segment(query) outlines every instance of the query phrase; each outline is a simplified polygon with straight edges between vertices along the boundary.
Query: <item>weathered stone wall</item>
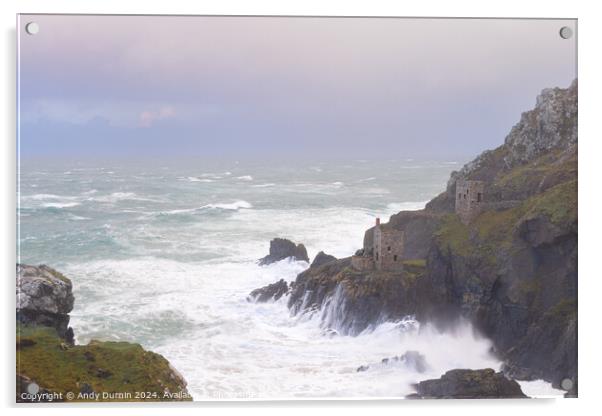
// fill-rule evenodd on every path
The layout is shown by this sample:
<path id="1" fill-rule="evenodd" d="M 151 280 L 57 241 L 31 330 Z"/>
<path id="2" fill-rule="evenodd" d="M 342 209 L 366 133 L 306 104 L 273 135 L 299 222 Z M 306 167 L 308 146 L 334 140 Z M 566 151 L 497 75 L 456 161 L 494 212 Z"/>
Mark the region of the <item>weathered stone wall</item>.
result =
<path id="1" fill-rule="evenodd" d="M 462 180 L 458 180 L 456 184 L 456 197 L 455 210 L 462 222 L 466 224 L 472 221 L 475 217 L 479 215 L 483 208 L 484 204 L 484 191 L 485 185 L 483 181 Z"/>
<path id="2" fill-rule="evenodd" d="M 375 265 L 374 262 L 373 257 L 363 256 L 352 256 L 351 259 L 351 263 L 352 267 L 359 271 L 369 271 L 374 270 Z"/>
<path id="3" fill-rule="evenodd" d="M 403 269 L 402 261 L 404 250 L 404 235 L 403 231 L 383 227 L 379 225 L 374 228 L 374 262 L 377 270 L 384 271 L 394 271 Z"/>

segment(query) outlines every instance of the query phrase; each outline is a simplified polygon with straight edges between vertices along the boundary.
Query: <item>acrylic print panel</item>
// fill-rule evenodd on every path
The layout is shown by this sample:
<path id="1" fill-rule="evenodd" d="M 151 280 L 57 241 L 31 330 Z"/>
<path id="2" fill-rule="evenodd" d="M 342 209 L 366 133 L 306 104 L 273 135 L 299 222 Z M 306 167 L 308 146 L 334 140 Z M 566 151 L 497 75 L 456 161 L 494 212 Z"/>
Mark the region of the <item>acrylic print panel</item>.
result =
<path id="1" fill-rule="evenodd" d="M 18 130 L 17 401 L 137 401 L 340 398 L 464 398 L 575 397 L 577 393 L 576 307 L 577 259 L 577 125 L 576 20 L 269 17 L 21 15 L 18 20 Z"/>

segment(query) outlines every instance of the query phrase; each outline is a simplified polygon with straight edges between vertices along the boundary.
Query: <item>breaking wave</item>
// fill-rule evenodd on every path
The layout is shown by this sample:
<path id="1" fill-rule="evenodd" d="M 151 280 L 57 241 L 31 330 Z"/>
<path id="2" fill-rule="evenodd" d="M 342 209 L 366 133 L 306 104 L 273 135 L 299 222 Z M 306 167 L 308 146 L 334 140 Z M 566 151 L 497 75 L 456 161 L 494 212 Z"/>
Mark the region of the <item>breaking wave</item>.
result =
<path id="1" fill-rule="evenodd" d="M 243 200 L 239 200 L 231 203 L 224 203 L 208 204 L 199 208 L 202 209 L 214 209 L 231 210 L 248 209 L 253 208 L 253 205 L 248 202 Z"/>
<path id="2" fill-rule="evenodd" d="M 65 208 L 69 208 L 81 205 L 79 202 L 47 202 L 49 203 L 45 203 L 41 204 L 42 207 L 47 208 L 54 208 L 58 209 Z"/>

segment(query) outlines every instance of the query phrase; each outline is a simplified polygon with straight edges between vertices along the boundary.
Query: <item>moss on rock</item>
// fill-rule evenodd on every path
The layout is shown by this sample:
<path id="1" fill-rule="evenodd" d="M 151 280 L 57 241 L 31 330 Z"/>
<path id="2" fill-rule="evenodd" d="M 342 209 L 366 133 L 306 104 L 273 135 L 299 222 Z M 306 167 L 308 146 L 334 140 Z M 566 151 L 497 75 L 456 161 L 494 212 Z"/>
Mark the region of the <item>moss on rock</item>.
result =
<path id="1" fill-rule="evenodd" d="M 153 401 L 192 400 L 186 389 L 186 382 L 170 365 L 168 361 L 161 355 L 145 350 L 138 344 L 123 342 L 108 342 L 92 341 L 87 345 L 67 346 L 52 327 L 18 325 L 17 330 L 17 357 L 16 370 L 18 375 L 32 380 L 45 390 L 65 395 L 70 392 L 75 394 L 92 391 L 101 395 L 97 400 L 106 401 L 139 401 L 144 400 Z M 87 401 L 76 396 L 75 401 Z M 114 398 L 123 392 L 125 397 Z M 102 393 L 108 396 L 103 398 Z"/>

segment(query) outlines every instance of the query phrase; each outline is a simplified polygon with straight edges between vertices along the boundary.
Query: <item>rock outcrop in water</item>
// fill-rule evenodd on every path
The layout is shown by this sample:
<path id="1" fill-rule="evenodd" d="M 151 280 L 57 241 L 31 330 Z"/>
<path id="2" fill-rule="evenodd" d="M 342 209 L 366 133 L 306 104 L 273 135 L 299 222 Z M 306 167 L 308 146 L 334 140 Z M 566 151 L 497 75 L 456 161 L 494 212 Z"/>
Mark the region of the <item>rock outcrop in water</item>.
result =
<path id="1" fill-rule="evenodd" d="M 288 293 L 289 289 L 287 282 L 282 279 L 277 282 L 258 289 L 253 290 L 249 295 L 248 300 L 256 302 L 267 302 L 273 300 L 278 300 L 283 296 Z"/>
<path id="2" fill-rule="evenodd" d="M 410 398 L 439 399 L 443 398 L 466 399 L 499 398 L 524 398 L 528 397 L 522 391 L 519 384 L 515 381 L 507 378 L 501 373 L 497 373 L 492 369 L 473 370 L 459 369 L 447 371 L 441 378 L 422 381 L 414 385 L 418 393 L 408 396 Z"/>
<path id="3" fill-rule="evenodd" d="M 398 356 L 383 358 L 379 364 L 375 365 L 363 365 L 357 368 L 357 372 L 361 372 L 366 371 L 373 367 L 402 364 L 405 370 L 410 370 L 417 373 L 424 373 L 429 367 L 427 362 L 425 356 L 417 351 L 408 351 L 400 356 Z"/>
<path id="4" fill-rule="evenodd" d="M 259 260 L 259 265 L 267 265 L 287 258 L 291 258 L 298 261 L 304 261 L 309 262 L 306 247 L 302 244 L 296 244 L 288 239 L 276 238 L 270 241 L 270 247 L 268 255 Z"/>
<path id="5" fill-rule="evenodd" d="M 88 345 L 73 345 L 73 331 L 68 327 L 69 317 L 74 301 L 71 281 L 60 273 L 47 266 L 19 265 L 17 267 L 17 323 L 16 350 L 17 402 L 62 401 L 97 401 L 96 397 L 102 401 L 172 401 L 191 400 L 184 378 L 160 355 L 143 349 L 140 345 L 126 342 L 102 342 L 93 340 Z M 146 397 L 137 397 L 136 393 L 144 393 Z M 68 397 L 66 393 L 74 393 L 75 397 Z"/>
<path id="6" fill-rule="evenodd" d="M 413 314 L 421 321 L 432 320 L 441 323 L 464 316 L 494 342 L 496 352 L 505 362 L 504 374 L 520 379 L 545 379 L 558 388 L 567 377 L 577 386 L 576 303 L 577 279 L 577 80 L 568 88 L 543 90 L 534 109 L 523 114 L 500 147 L 482 154 L 457 172 L 453 172 L 444 192 L 429 202 L 424 210 L 397 213 L 391 217 L 388 226 L 404 233 L 404 270 L 395 273 L 353 268 L 349 257 L 310 268 L 299 275 L 293 284 L 288 305 L 293 314 L 308 313 L 319 314 L 323 327 L 349 334 L 356 334 L 385 320 L 394 321 Z M 462 222 L 455 212 L 456 182 L 460 181 L 483 181 L 485 192 L 482 210 L 470 222 Z M 364 237 L 362 255 L 371 254 L 373 229 L 369 229 Z"/>

